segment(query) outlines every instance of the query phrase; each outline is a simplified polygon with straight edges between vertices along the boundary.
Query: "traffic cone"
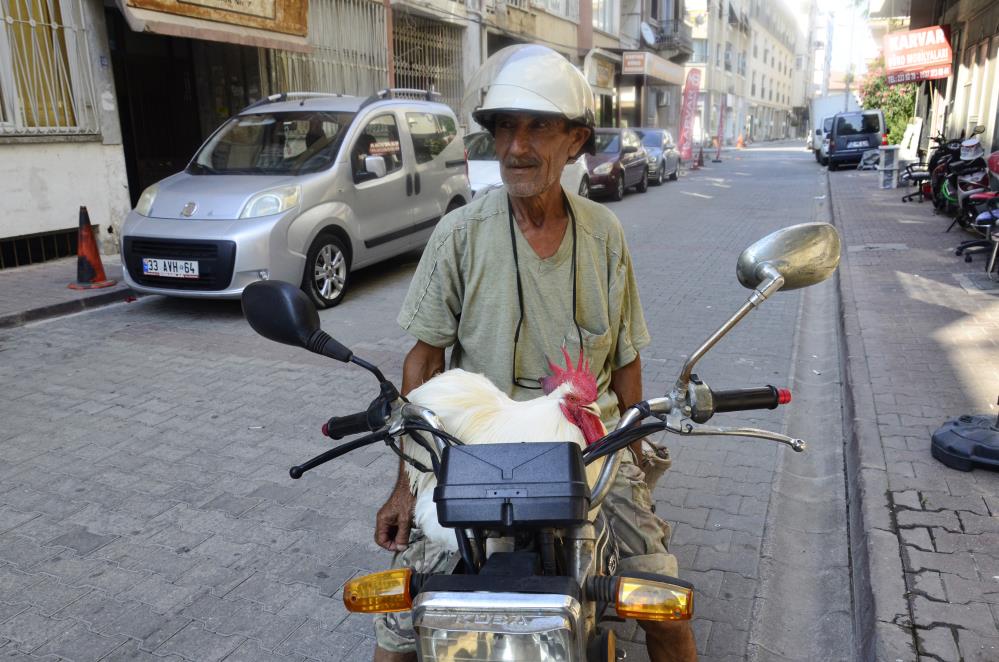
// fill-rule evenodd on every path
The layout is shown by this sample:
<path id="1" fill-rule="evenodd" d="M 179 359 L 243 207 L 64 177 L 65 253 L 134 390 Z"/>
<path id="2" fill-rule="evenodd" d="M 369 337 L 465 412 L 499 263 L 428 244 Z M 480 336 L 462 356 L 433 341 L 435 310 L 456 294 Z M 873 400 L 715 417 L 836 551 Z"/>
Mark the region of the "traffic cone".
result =
<path id="1" fill-rule="evenodd" d="M 704 159 L 703 144 L 700 146 L 695 169 L 698 169 L 704 167 Z"/>
<path id="2" fill-rule="evenodd" d="M 740 134 L 737 139 L 736 148 L 739 149 L 743 149 L 745 144 L 744 143 L 744 139 L 742 134 Z"/>
<path id="3" fill-rule="evenodd" d="M 97 246 L 96 240 L 86 207 L 81 205 L 79 213 L 78 250 L 77 282 L 68 284 L 69 289 L 83 290 L 104 288 L 116 285 L 116 280 L 107 280 Z"/>

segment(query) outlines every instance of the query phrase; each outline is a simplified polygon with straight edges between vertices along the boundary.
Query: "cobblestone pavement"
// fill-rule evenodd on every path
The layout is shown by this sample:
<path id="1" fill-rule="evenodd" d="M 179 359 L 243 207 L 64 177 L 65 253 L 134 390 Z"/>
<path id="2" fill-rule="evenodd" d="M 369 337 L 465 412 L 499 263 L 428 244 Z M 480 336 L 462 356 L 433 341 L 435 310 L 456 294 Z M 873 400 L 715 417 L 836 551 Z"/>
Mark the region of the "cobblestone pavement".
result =
<path id="1" fill-rule="evenodd" d="M 952 253 L 953 246 L 968 236 L 957 230 L 944 234 L 950 219 L 933 215 L 931 204 L 900 203 L 901 192 L 878 190 L 876 173 L 844 172 L 829 174 L 836 222 L 843 233 L 845 249 L 841 276 L 857 457 L 851 513 L 863 518 L 864 535 L 851 539 L 858 562 L 869 564 L 870 586 L 859 586 L 862 627 L 873 626 L 864 650 L 874 659 L 999 660 L 999 518 L 999 476 L 979 468 L 967 474 L 945 467 L 930 456 L 930 436 L 945 420 L 964 414 L 995 414 L 999 380 L 999 289 L 981 290 L 975 284 L 985 280 L 982 256 L 969 265 Z"/>
<path id="2" fill-rule="evenodd" d="M 243 320 L 237 303 L 147 299 L 0 332 L 0 450 L 0 652 L 13 657 L 83 660 L 363 660 L 374 648 L 369 618 L 345 613 L 340 588 L 351 575 L 386 568 L 390 556 L 372 543 L 372 521 L 394 475 L 395 461 L 381 448 L 356 452 L 291 482 L 286 468 L 326 448 L 318 428 L 328 415 L 358 411 L 376 392 L 367 373 L 256 337 Z M 734 264 L 741 249 L 773 229 L 811 219 L 818 171 L 809 154 L 797 147 L 767 146 L 725 155 L 725 162 L 611 205 L 626 226 L 654 344 L 643 353 L 647 396 L 667 391 L 685 356 L 747 298 L 735 280 Z M 683 574 L 697 586 L 695 629 L 702 660 L 743 660 L 749 653 L 753 620 L 769 555 L 763 546 L 778 465 L 793 473 L 797 456 L 770 442 L 703 438 L 671 441 L 675 465 L 655 491 L 659 512 L 674 524 L 673 545 Z M 409 255 L 358 274 L 344 304 L 321 315 L 328 331 L 396 378 L 411 341 L 393 322 L 418 256 Z M 717 389 L 789 382 L 801 294 L 782 293 L 753 314 L 704 359 L 696 371 Z M 720 415 L 717 424 L 751 424 L 781 430 L 782 413 L 766 412 L 746 416 Z"/>

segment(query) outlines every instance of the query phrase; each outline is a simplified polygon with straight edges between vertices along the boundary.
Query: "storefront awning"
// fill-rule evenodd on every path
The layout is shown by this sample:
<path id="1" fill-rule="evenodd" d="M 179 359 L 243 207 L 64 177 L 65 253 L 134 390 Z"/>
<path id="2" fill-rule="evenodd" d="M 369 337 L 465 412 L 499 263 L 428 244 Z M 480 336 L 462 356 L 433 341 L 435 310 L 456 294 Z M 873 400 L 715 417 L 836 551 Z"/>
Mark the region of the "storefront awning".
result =
<path id="1" fill-rule="evenodd" d="M 198 39 L 249 46 L 304 52 L 311 52 L 312 48 L 306 37 L 256 28 L 230 24 L 136 7 L 127 5 L 128 0 L 115 0 L 131 29 L 136 32 L 146 32 L 177 37 Z"/>
<path id="2" fill-rule="evenodd" d="M 622 75 L 644 75 L 651 79 L 652 84 L 665 84 L 682 85 L 684 81 L 684 67 L 652 53 L 643 51 L 630 51 L 622 54 Z"/>

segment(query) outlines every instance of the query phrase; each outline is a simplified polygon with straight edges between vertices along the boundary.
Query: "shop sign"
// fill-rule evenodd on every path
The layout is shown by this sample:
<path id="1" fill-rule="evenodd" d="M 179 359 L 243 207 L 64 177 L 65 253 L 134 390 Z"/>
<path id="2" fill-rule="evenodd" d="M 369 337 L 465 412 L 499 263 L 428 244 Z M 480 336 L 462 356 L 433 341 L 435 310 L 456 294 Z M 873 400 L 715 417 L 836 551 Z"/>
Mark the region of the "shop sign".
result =
<path id="1" fill-rule="evenodd" d="M 605 88 L 609 89 L 614 87 L 614 82 L 615 66 L 613 62 L 600 59 L 595 59 L 595 85 L 600 88 Z"/>
<path id="2" fill-rule="evenodd" d="M 624 52 L 622 58 L 622 75 L 646 75 L 663 83 L 680 85 L 683 81 L 683 67 L 649 52 Z"/>
<path id="3" fill-rule="evenodd" d="M 888 84 L 896 84 L 923 81 L 950 77 L 952 72 L 952 51 L 946 30 L 939 25 L 910 31 L 890 33 L 884 36 L 883 48 Z"/>
<path id="4" fill-rule="evenodd" d="M 303 0 L 125 0 L 127 6 L 158 12 L 271 31 L 303 36 L 307 35 L 308 2 Z"/>

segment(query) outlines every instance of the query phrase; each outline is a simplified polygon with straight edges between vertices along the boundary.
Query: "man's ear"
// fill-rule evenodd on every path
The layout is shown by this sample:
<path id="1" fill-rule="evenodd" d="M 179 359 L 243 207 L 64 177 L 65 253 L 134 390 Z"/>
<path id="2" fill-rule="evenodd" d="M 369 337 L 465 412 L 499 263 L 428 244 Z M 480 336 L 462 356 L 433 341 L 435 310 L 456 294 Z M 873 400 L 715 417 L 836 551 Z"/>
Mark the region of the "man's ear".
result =
<path id="1" fill-rule="evenodd" d="M 584 146 L 590 137 L 593 129 L 578 124 L 570 127 L 569 133 L 571 137 L 571 141 L 569 149 L 569 163 L 573 162 L 580 156 Z"/>

